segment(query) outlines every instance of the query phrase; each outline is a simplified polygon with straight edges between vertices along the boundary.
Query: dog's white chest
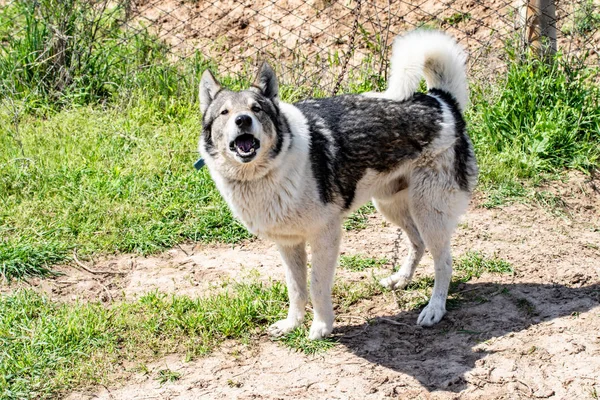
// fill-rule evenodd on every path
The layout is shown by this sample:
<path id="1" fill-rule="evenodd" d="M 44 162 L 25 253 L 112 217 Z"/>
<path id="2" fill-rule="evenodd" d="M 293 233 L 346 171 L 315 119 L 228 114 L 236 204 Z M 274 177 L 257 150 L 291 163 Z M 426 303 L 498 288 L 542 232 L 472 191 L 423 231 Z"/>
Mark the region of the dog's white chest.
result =
<path id="1" fill-rule="evenodd" d="M 235 216 L 242 221 L 249 231 L 257 235 L 269 236 L 273 234 L 279 234 L 283 228 L 293 234 L 300 225 L 302 211 L 299 203 L 300 199 L 296 196 L 297 188 L 291 181 L 274 183 L 265 180 L 260 182 L 243 182 L 229 188 L 227 200 Z"/>

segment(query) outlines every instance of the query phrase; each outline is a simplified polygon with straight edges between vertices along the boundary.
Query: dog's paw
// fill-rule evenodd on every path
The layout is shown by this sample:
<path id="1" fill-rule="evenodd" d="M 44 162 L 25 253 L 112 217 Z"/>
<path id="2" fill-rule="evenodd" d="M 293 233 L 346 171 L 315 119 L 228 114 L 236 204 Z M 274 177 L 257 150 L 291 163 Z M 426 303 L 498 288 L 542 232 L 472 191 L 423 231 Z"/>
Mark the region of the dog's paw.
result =
<path id="1" fill-rule="evenodd" d="M 442 319 L 446 312 L 445 306 L 442 304 L 437 304 L 431 302 L 423 309 L 418 318 L 417 323 L 419 325 L 428 327 L 433 325 L 437 323 Z"/>
<path id="2" fill-rule="evenodd" d="M 391 275 L 391 276 L 384 278 L 380 280 L 380 284 L 387 289 L 396 290 L 404 289 L 410 282 L 410 278 L 403 275 Z"/>
<path id="3" fill-rule="evenodd" d="M 280 337 L 285 335 L 297 328 L 301 323 L 301 321 L 292 320 L 288 319 L 283 319 L 269 326 L 268 331 L 269 335 L 276 337 Z"/>
<path id="4" fill-rule="evenodd" d="M 320 340 L 330 335 L 333 329 L 333 323 L 328 323 L 324 321 L 319 321 L 315 320 L 312 324 L 309 333 L 309 340 Z"/>

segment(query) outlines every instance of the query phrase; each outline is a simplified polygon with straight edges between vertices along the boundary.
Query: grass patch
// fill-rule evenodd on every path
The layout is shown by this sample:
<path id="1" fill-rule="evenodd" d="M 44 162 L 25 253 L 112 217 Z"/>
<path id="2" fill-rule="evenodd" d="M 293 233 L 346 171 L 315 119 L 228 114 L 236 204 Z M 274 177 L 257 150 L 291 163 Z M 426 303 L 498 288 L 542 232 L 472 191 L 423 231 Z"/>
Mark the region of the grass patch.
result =
<path id="1" fill-rule="evenodd" d="M 335 338 L 329 337 L 322 340 L 315 341 L 308 338 L 309 332 L 308 326 L 304 324 L 300 327 L 295 329 L 295 330 L 284 336 L 275 340 L 290 348 L 308 355 L 312 355 L 324 352 L 332 348 L 337 344 L 337 340 Z"/>
<path id="2" fill-rule="evenodd" d="M 374 205 L 370 202 L 361 207 L 347 218 L 343 225 L 344 229 L 347 231 L 359 231 L 367 228 L 368 216 L 376 211 Z"/>
<path id="3" fill-rule="evenodd" d="M 533 200 L 542 207 L 549 211 L 552 214 L 556 216 L 562 216 L 566 215 L 568 211 L 566 202 L 559 196 L 553 193 L 546 191 L 535 191 L 533 194 Z"/>
<path id="4" fill-rule="evenodd" d="M 374 277 L 372 277 L 364 280 L 351 282 L 352 281 L 340 281 L 336 282 L 332 290 L 332 296 L 337 313 L 344 313 L 348 311 L 350 307 L 362 300 L 369 299 L 382 293 L 382 288 Z"/>
<path id="5" fill-rule="evenodd" d="M 512 274 L 514 271 L 510 263 L 504 260 L 495 257 L 493 258 L 489 258 L 478 252 L 467 252 L 455 261 L 453 267 L 454 271 L 453 275 L 456 276 L 456 280 L 464 283 L 469 281 L 473 278 L 478 278 L 485 272 L 496 274 Z"/>
<path id="6" fill-rule="evenodd" d="M 31 291 L 19 291 L 14 294 L 0 296 L 0 398 L 9 399 L 36 398 L 55 398 L 58 394 L 78 385 L 102 383 L 107 380 L 108 371 L 122 360 L 153 359 L 172 352 L 185 352 L 194 356 L 208 353 L 223 340 L 248 338 L 261 332 L 269 324 L 284 317 L 287 298 L 285 287 L 275 281 L 269 285 L 258 283 L 236 284 L 222 292 L 195 300 L 184 296 L 168 296 L 157 293 L 149 293 L 133 303 L 117 303 L 107 308 L 97 303 L 57 304 Z M 165 372 L 157 378 L 165 382 L 179 378 L 174 374 Z"/>
<path id="7" fill-rule="evenodd" d="M 205 169 L 197 173 L 192 166 L 200 121 L 198 113 L 189 112 L 182 118 L 159 120 L 156 112 L 137 107 L 124 114 L 116 109 L 103 110 L 90 107 L 62 111 L 43 120 L 28 117 L 19 128 L 20 144 L 5 135 L 0 135 L 0 245 L 0 269 L 7 278 L 46 274 L 52 264 L 67 260 L 74 247 L 82 254 L 125 252 L 148 254 L 187 240 L 236 242 L 250 236 L 242 225 L 234 220 Z M 9 116 L 0 114 L 0 122 L 5 126 L 10 122 Z M 29 161 L 25 163 L 14 161 L 22 156 L 23 151 Z"/>
<path id="8" fill-rule="evenodd" d="M 358 255 L 341 255 L 339 259 L 339 266 L 345 269 L 356 272 L 363 271 L 370 268 L 375 268 L 380 267 L 387 264 L 389 261 L 384 258 L 380 259 L 367 257 L 356 254 Z"/>

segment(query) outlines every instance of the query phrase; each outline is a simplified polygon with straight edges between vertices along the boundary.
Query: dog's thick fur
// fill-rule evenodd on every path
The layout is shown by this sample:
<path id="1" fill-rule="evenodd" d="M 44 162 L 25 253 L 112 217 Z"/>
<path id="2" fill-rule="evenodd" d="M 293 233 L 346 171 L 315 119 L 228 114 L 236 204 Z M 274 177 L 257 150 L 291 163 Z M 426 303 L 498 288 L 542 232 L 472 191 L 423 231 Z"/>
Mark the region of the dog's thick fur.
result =
<path id="1" fill-rule="evenodd" d="M 269 65 L 263 64 L 254 85 L 246 91 L 235 92 L 222 88 L 208 70 L 203 74 L 200 91 L 203 131 L 199 147 L 216 185 L 234 213 L 252 233 L 275 241 L 284 261 L 290 304 L 288 317 L 272 325 L 269 332 L 274 335 L 284 335 L 302 324 L 308 299 L 306 242 L 312 247 L 311 295 L 315 315 L 309 335 L 311 339 L 319 339 L 331 334 L 334 320 L 331 293 L 340 242 L 342 221 L 350 213 L 371 199 L 385 218 L 403 229 L 410 241 L 409 255 L 398 272 L 380 282 L 388 288 L 399 289 L 408 285 L 426 247 L 432 253 L 435 266 L 435 282 L 431 299 L 416 322 L 427 327 L 439 322 L 446 311 L 445 306 L 452 269 L 450 239 L 459 218 L 466 210 L 477 176 L 477 168 L 471 143 L 466 133 L 462 113 L 468 102 L 464 52 L 453 39 L 437 31 L 415 31 L 397 39 L 393 47 L 389 87 L 385 92 L 307 100 L 292 105 L 279 101 L 277 78 Z M 415 93 L 423 76 L 428 86 L 428 94 Z"/>

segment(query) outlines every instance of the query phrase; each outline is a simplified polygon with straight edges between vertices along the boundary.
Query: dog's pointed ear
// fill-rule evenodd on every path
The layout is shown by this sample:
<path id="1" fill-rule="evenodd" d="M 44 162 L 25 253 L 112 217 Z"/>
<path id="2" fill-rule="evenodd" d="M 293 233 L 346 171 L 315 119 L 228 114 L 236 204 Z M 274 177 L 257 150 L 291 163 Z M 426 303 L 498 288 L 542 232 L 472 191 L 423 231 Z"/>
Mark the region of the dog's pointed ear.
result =
<path id="1" fill-rule="evenodd" d="M 258 74 L 254 84 L 261 92 L 265 96 L 271 99 L 274 99 L 278 97 L 278 83 L 277 78 L 273 69 L 267 62 L 263 62 L 261 66 Z"/>
<path id="2" fill-rule="evenodd" d="M 213 100 L 215 96 L 221 88 L 220 84 L 216 80 L 211 72 L 207 69 L 202 75 L 199 89 L 200 109 L 203 115 L 204 114 Z"/>

